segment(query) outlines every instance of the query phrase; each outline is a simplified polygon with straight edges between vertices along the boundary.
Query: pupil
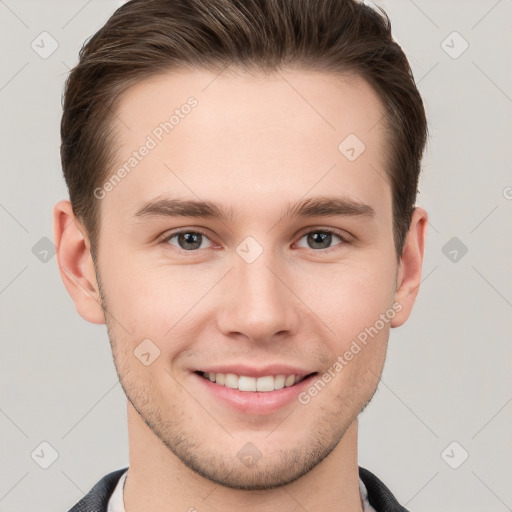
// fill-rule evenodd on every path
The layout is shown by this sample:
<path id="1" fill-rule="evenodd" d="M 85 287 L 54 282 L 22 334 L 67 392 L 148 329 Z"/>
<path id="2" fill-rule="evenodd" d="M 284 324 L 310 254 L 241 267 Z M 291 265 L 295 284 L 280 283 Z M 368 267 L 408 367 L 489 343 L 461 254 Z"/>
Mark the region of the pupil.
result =
<path id="1" fill-rule="evenodd" d="M 197 233 L 180 233 L 179 238 L 180 246 L 186 250 L 190 250 L 199 248 L 201 244 L 201 234 Z"/>
<path id="2" fill-rule="evenodd" d="M 326 242 L 330 243 L 332 236 L 330 233 L 322 232 L 314 232 L 316 233 L 310 234 L 308 242 L 310 242 L 313 246 L 317 246 L 319 244 L 321 245 Z M 327 248 L 323 246 L 319 247 L 313 247 L 316 248 Z"/>

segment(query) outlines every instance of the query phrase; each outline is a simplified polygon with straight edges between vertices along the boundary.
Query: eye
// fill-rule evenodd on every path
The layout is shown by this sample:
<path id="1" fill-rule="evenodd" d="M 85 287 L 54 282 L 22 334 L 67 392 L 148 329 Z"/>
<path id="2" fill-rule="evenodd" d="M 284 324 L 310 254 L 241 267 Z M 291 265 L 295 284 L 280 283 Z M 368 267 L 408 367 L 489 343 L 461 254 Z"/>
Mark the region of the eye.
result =
<path id="1" fill-rule="evenodd" d="M 163 238 L 161 243 L 172 245 L 183 251 L 194 252 L 198 250 L 207 248 L 207 242 L 213 243 L 204 232 L 196 230 L 180 230 L 172 233 Z M 346 238 L 340 233 L 334 230 L 328 229 L 318 229 L 307 232 L 299 240 L 306 239 L 307 248 L 314 250 L 316 252 L 329 252 L 336 249 L 336 246 L 341 245 L 347 242 Z M 332 246 L 333 241 L 333 237 L 338 239 L 341 242 Z"/>
<path id="2" fill-rule="evenodd" d="M 177 246 L 180 249 L 186 251 L 196 251 L 194 250 L 205 248 L 203 245 L 204 240 L 210 241 L 206 234 L 200 231 L 182 230 L 170 234 L 162 240 L 162 243 L 166 243 Z M 171 241 L 176 239 L 177 245 L 171 242 Z"/>
<path id="3" fill-rule="evenodd" d="M 333 230 L 327 229 L 317 229 L 309 232 L 302 236 L 301 240 L 305 238 L 308 245 L 307 248 L 329 252 L 330 250 L 334 250 L 336 246 L 332 247 L 331 245 L 334 237 L 339 239 L 341 243 L 335 245 L 341 245 L 348 241 L 338 232 Z"/>

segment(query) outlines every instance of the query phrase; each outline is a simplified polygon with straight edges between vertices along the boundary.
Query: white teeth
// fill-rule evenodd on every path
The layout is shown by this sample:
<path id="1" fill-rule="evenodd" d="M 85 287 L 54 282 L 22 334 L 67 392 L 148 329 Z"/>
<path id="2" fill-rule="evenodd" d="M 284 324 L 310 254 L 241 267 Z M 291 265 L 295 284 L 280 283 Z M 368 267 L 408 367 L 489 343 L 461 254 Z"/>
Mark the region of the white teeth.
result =
<path id="1" fill-rule="evenodd" d="M 212 373 L 204 373 L 203 376 L 216 384 L 225 386 L 234 389 L 239 389 L 240 391 L 261 392 L 269 392 L 292 386 L 305 378 L 299 375 L 280 375 L 274 376 L 270 375 L 256 378 L 248 376 L 240 376 L 230 373 L 227 374 L 211 372 Z"/>
<path id="2" fill-rule="evenodd" d="M 280 389 L 284 388 L 285 380 L 286 379 L 285 375 L 279 375 L 274 378 L 274 389 Z"/>
<path id="3" fill-rule="evenodd" d="M 244 391 L 256 391 L 256 378 L 252 377 L 244 376 L 240 376 L 238 386 L 239 390 Z"/>
<path id="4" fill-rule="evenodd" d="M 295 382 L 295 375 L 289 375 L 286 379 L 284 385 L 286 387 L 288 387 L 294 384 Z"/>
<path id="5" fill-rule="evenodd" d="M 229 374 L 225 374 L 225 386 L 228 387 L 235 389 L 238 389 L 239 385 L 239 380 L 238 376 L 234 374 L 228 373 Z"/>
<path id="6" fill-rule="evenodd" d="M 259 377 L 256 381 L 256 390 L 258 391 L 262 391 L 266 392 L 273 391 L 275 388 L 274 377 L 272 376 L 265 376 L 263 377 Z"/>

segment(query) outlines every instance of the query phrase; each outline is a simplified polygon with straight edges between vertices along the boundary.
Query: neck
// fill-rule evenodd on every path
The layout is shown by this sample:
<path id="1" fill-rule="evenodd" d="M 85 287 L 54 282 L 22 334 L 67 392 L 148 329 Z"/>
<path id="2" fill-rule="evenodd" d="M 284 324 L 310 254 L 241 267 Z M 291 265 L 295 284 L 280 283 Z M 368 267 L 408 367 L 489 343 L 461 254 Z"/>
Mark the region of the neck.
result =
<path id="1" fill-rule="evenodd" d="M 319 511 L 362 512 L 357 459 L 357 437 L 358 419 L 354 421 L 334 450 L 321 462 L 310 471 L 292 483 L 280 487 L 263 490 L 243 490 L 224 487 L 203 477 L 190 469 L 162 443 L 128 402 L 129 464 L 129 469 L 124 489 L 124 500 L 126 512 L 158 512 L 180 510 L 190 512 L 233 512 L 243 510 L 254 512 L 272 512 L 278 510 L 315 512 Z"/>

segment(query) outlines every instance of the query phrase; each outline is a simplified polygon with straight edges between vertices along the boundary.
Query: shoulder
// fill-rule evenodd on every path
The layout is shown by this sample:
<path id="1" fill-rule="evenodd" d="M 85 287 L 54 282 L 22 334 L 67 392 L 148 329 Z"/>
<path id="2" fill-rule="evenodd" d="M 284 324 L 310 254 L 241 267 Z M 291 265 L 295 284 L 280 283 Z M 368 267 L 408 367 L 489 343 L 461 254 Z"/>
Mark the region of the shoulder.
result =
<path id="1" fill-rule="evenodd" d="M 410 512 L 400 504 L 392 493 L 378 477 L 368 470 L 360 466 L 359 467 L 359 475 L 366 487 L 368 494 L 368 500 L 373 507 L 379 512 Z"/>
<path id="2" fill-rule="evenodd" d="M 67 512 L 106 512 L 109 499 L 113 492 L 121 476 L 129 468 L 125 466 L 125 468 L 114 471 L 105 476 L 95 484 L 93 488 L 75 505 Z"/>

